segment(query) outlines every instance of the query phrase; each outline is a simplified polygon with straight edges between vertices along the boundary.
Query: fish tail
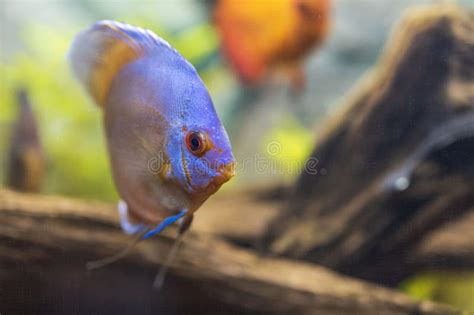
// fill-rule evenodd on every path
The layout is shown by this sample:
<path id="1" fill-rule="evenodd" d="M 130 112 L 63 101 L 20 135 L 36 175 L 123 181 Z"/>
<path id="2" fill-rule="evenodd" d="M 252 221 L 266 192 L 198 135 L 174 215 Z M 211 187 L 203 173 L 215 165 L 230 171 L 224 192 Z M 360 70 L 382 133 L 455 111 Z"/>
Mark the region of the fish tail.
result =
<path id="1" fill-rule="evenodd" d="M 78 34 L 72 44 L 69 53 L 69 60 L 73 71 L 75 75 L 98 105 L 104 107 L 109 90 L 113 79 L 122 67 L 157 48 L 171 49 L 174 50 L 167 42 L 148 30 L 115 21 L 104 20 L 95 23 L 88 29 Z"/>

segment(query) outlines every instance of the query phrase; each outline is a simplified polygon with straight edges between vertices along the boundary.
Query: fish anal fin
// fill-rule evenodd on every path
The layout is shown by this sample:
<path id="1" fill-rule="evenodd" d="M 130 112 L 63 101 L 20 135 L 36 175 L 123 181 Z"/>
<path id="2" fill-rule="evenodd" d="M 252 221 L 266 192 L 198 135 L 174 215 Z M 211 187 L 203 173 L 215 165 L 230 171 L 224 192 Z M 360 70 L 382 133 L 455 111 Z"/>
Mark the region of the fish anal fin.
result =
<path id="1" fill-rule="evenodd" d="M 143 224 L 134 222 L 135 221 L 131 220 L 127 205 L 125 201 L 120 201 L 118 204 L 118 210 L 120 219 L 120 223 L 121 227 L 124 232 L 125 233 L 131 235 L 136 234 L 142 231 L 146 228 Z"/>

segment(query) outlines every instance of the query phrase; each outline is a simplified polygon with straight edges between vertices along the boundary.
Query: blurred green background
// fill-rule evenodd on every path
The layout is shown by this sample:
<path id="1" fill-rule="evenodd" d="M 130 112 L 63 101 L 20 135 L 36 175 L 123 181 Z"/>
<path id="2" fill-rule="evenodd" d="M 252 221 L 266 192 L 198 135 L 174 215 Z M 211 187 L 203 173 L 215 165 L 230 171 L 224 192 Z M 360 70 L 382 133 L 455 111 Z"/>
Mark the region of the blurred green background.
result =
<path id="1" fill-rule="evenodd" d="M 17 108 L 14 92 L 20 85 L 27 89 L 39 122 L 40 132 L 47 157 L 48 173 L 43 192 L 111 201 L 118 199 L 111 178 L 102 131 L 101 114 L 71 75 L 66 59 L 67 51 L 74 34 L 99 19 L 113 19 L 149 28 L 167 40 L 195 65 L 209 89 L 217 109 L 224 123 L 229 129 L 237 160 L 243 160 L 259 155 L 278 164 L 288 160 L 302 160 L 308 155 L 317 136 L 314 131 L 323 119 L 334 114 L 354 84 L 376 61 L 395 22 L 408 6 L 435 1 L 423 0 L 335 0 L 334 5 L 332 33 L 324 46 L 305 60 L 307 79 L 305 91 L 297 96 L 292 93 L 290 87 L 276 83 L 268 83 L 257 89 L 243 87 L 219 53 L 219 40 L 210 18 L 210 1 L 166 1 L 162 0 L 148 1 L 22 1 L 2 0 L 0 4 L 0 156 L 0 178 L 3 182 L 5 166 L 5 154 Z M 402 289 L 417 298 L 429 298 L 453 304 L 474 311 L 474 277 L 472 273 L 450 274 L 439 272 L 420 275 L 402 285 Z M 297 174 L 292 169 L 275 175 L 269 170 L 263 174 L 251 169 L 241 169 L 236 179 L 226 189 L 238 186 L 259 184 L 277 180 L 284 182 L 292 181 Z M 280 143 L 281 151 L 276 155 L 269 155 L 266 151 L 271 140 Z M 458 1 L 466 6 L 474 7 L 474 0 Z"/>

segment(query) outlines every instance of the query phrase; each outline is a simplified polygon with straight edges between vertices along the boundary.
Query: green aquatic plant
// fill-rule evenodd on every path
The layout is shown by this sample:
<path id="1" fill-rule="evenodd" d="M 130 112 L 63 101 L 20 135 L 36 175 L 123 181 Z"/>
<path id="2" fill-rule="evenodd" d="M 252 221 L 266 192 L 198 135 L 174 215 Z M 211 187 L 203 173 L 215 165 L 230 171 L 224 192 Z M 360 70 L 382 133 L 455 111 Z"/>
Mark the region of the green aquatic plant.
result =
<path id="1" fill-rule="evenodd" d="M 292 180 L 302 172 L 305 165 L 305 161 L 308 156 L 313 145 L 313 135 L 297 121 L 293 116 L 290 115 L 282 121 L 280 125 L 270 130 L 263 139 L 263 144 L 266 156 L 270 159 L 270 166 L 274 169 L 269 171 L 276 175 L 280 175 L 287 180 Z"/>
<path id="2" fill-rule="evenodd" d="M 419 274 L 401 284 L 401 289 L 413 297 L 422 300 L 431 300 L 451 305 L 463 311 L 471 313 L 474 312 L 474 272 L 449 272 L 437 271 L 435 272 L 427 272 Z"/>

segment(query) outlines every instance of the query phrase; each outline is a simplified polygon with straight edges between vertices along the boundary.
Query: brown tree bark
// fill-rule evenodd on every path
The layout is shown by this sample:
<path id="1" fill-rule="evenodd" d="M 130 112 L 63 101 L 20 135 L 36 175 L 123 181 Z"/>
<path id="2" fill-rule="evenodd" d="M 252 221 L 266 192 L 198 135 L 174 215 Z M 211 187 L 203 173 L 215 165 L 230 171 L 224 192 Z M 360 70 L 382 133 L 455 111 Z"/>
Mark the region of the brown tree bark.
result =
<path id="1" fill-rule="evenodd" d="M 160 291 L 152 291 L 152 282 L 158 267 L 164 260 L 171 247 L 172 241 L 168 234 L 138 244 L 126 258 L 102 269 L 91 271 L 86 271 L 85 262 L 116 253 L 125 247 L 131 240 L 118 229 L 116 212 L 113 206 L 97 203 L 90 203 L 63 198 L 25 195 L 0 189 L 0 312 L 7 314 L 90 314 L 115 314 L 119 313 L 142 314 L 339 314 L 450 314 L 455 313 L 448 308 L 428 302 L 416 302 L 397 292 L 339 275 L 322 267 L 281 259 L 260 257 L 251 251 L 241 249 L 219 240 L 191 231 L 171 268 L 164 288 Z"/>
<path id="2" fill-rule="evenodd" d="M 28 97 L 28 92 L 20 87 L 17 91 L 18 115 L 15 123 L 12 128 L 10 146 L 8 149 L 8 158 L 6 172 L 6 185 L 12 189 L 25 192 L 39 192 L 41 189 L 45 172 L 45 159 L 41 141 L 38 130 L 38 124 Z"/>
<path id="3" fill-rule="evenodd" d="M 241 246 L 260 249 L 266 230 L 271 222 L 283 212 L 283 206 L 289 197 L 290 189 L 278 186 L 279 187 L 253 187 L 241 190 L 221 193 L 218 198 L 211 198 L 207 204 L 201 209 L 193 224 L 193 230 L 202 234 L 220 238 Z M 450 219 L 444 224 L 423 236 L 422 240 L 410 251 L 410 259 L 402 266 L 411 273 L 415 272 L 440 269 L 449 270 L 474 269 L 474 208 L 457 218 Z"/>
<path id="4" fill-rule="evenodd" d="M 271 253 L 316 262 L 346 274 L 393 286 L 416 270 L 420 242 L 434 230 L 448 222 L 474 210 L 474 13 L 453 5 L 435 5 L 411 10 L 396 29 L 379 63 L 344 106 L 344 112 L 326 126 L 311 156 L 319 161 L 319 173 L 304 172 L 300 177 L 285 210 L 273 220 L 265 236 L 264 243 L 266 250 Z"/>
<path id="5" fill-rule="evenodd" d="M 450 222 L 426 236 L 415 248 L 412 252 L 407 268 L 417 270 L 449 269 L 456 270 L 460 270 L 465 269 L 470 270 L 474 269 L 474 209 L 471 209 L 469 212 L 455 220 L 450 221 Z"/>

